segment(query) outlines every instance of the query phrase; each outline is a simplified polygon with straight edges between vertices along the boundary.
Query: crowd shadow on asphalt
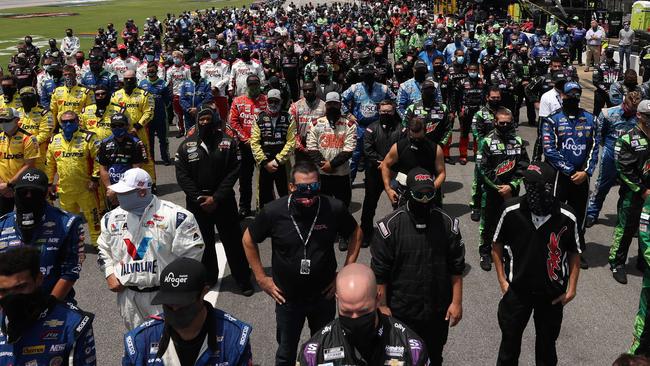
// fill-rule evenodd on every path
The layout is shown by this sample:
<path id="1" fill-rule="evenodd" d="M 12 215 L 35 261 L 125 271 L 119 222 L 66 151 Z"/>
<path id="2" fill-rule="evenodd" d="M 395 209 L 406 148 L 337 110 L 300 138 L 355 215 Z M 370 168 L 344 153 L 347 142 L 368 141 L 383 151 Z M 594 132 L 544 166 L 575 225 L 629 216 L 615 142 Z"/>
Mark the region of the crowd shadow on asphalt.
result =
<path id="1" fill-rule="evenodd" d="M 610 243 L 603 244 L 592 242 L 588 242 L 586 245 L 586 250 L 583 254 L 588 263 L 590 268 L 599 267 L 605 267 L 609 268 L 609 260 L 608 262 L 610 247 Z M 636 263 L 639 256 L 635 255 L 629 257 L 627 263 L 626 268 L 627 274 L 637 277 L 643 276 L 643 273 L 636 268 Z"/>
<path id="2" fill-rule="evenodd" d="M 182 191 L 181 190 L 180 186 L 176 183 L 166 183 L 164 184 L 156 185 L 157 190 L 157 194 L 156 195 L 160 197 L 163 196 L 175 193 Z"/>
<path id="3" fill-rule="evenodd" d="M 453 217 L 460 217 L 470 212 L 471 211 L 469 205 L 466 203 L 445 203 L 443 199 L 443 208 L 446 213 Z"/>

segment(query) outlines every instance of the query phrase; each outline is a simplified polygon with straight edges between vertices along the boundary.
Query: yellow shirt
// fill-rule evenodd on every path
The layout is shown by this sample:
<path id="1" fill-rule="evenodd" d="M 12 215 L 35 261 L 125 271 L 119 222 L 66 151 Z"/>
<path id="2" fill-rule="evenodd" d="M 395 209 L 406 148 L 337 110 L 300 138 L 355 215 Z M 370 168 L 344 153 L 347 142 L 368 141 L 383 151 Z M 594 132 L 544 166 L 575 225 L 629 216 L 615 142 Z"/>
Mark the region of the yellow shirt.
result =
<path id="1" fill-rule="evenodd" d="M 33 159 L 37 159 L 39 156 L 38 143 L 36 137 L 31 135 L 27 132 L 19 128 L 17 132 L 13 136 L 9 136 L 2 132 L 0 134 L 0 180 L 3 182 L 10 182 L 16 174 L 25 164 L 26 160 Z"/>

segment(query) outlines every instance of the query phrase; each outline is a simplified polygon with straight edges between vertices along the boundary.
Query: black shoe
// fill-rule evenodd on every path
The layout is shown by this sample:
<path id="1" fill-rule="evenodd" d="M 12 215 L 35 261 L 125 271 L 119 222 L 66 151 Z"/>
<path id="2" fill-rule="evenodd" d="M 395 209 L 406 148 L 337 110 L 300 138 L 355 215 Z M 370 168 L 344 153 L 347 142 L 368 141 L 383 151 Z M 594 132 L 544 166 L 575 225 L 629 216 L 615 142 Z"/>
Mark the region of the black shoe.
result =
<path id="1" fill-rule="evenodd" d="M 177 133 L 176 138 L 184 138 L 185 136 L 185 131 L 181 130 L 180 129 Z"/>
<path id="2" fill-rule="evenodd" d="M 467 164 L 467 158 L 460 158 L 459 161 L 460 164 L 464 166 L 465 165 Z"/>
<path id="3" fill-rule="evenodd" d="M 238 284 L 242 295 L 246 297 L 249 297 L 253 295 L 254 294 L 254 290 L 252 284 L 249 279 L 249 281 L 246 281 L 246 283 L 240 283 Z"/>
<path id="4" fill-rule="evenodd" d="M 165 159 L 164 158 L 163 163 L 165 166 L 169 166 L 173 164 L 172 163 L 170 159 Z"/>
<path id="5" fill-rule="evenodd" d="M 589 228 L 595 225 L 597 221 L 597 218 L 591 217 L 592 216 L 587 216 L 585 223 L 585 227 L 588 228 Z"/>
<path id="6" fill-rule="evenodd" d="M 341 237 L 340 236 L 338 243 L 338 249 L 343 252 L 348 250 L 348 239 Z"/>
<path id="7" fill-rule="evenodd" d="M 639 272 L 644 273 L 645 269 L 645 260 L 642 258 L 644 257 L 639 256 L 636 261 L 635 266 Z"/>
<path id="8" fill-rule="evenodd" d="M 155 183 L 153 184 L 152 185 L 151 190 L 152 194 L 156 195 L 158 193 L 157 191 L 157 187 Z"/>
<path id="9" fill-rule="evenodd" d="M 239 217 L 240 219 L 244 219 L 247 217 L 251 216 L 252 214 L 251 210 L 246 208 L 240 208 L 239 211 Z"/>
<path id="10" fill-rule="evenodd" d="M 482 269 L 485 271 L 491 271 L 492 266 L 491 265 L 491 260 L 490 256 L 486 255 L 481 255 L 480 264 L 481 269 Z"/>
<path id="11" fill-rule="evenodd" d="M 453 165 L 455 165 L 455 162 L 449 157 L 447 157 L 444 159 L 446 164 Z"/>
<path id="12" fill-rule="evenodd" d="M 624 266 L 619 265 L 611 269 L 612 271 L 613 278 L 619 283 L 623 284 L 627 284 L 627 276 L 626 271 Z"/>
<path id="13" fill-rule="evenodd" d="M 480 210 L 476 209 L 472 209 L 470 217 L 472 221 L 477 222 L 481 221 L 480 220 Z"/>
<path id="14" fill-rule="evenodd" d="M 589 265 L 586 260 L 584 256 L 581 255 L 580 258 L 580 268 L 583 269 L 588 269 L 589 267 Z"/>
<path id="15" fill-rule="evenodd" d="M 364 248 L 368 248 L 370 245 L 370 241 L 363 240 L 362 243 L 361 247 Z"/>

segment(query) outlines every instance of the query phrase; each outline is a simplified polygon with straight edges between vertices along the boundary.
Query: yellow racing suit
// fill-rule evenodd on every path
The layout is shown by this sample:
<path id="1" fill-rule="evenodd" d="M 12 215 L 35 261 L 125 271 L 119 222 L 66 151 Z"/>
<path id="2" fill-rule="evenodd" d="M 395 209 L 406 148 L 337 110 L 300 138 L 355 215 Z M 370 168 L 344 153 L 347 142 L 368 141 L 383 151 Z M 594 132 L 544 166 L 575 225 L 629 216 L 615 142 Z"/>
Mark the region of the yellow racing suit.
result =
<path id="1" fill-rule="evenodd" d="M 17 109 L 20 118 L 19 122 L 19 126 L 37 139 L 39 150 L 39 156 L 36 162 L 35 167 L 45 172 L 45 168 L 47 148 L 52 134 L 53 126 L 53 121 L 52 114 L 49 110 L 45 109 L 40 106 L 36 106 L 27 113 L 22 107 Z"/>
<path id="2" fill-rule="evenodd" d="M 37 138 L 21 128 L 12 136 L 5 135 L 5 132 L 0 132 L 0 181 L 7 183 L 11 182 L 20 169 L 24 166 L 26 160 L 33 159 L 37 159 L 39 156 L 38 143 Z"/>
<path id="3" fill-rule="evenodd" d="M 94 133 L 83 130 L 77 130 L 70 141 L 66 141 L 62 133 L 55 134 L 47 150 L 47 173 L 50 185 L 54 182 L 54 175 L 58 174 L 57 190 L 61 209 L 77 214 L 81 211 L 88 224 L 91 237 L 91 244 L 97 247 L 97 240 L 100 230 L 99 197 L 97 190 L 89 190 L 88 186 L 91 181 L 99 182 L 99 164 L 95 161 L 97 153 L 97 139 Z"/>
<path id="4" fill-rule="evenodd" d="M 112 134 L 110 123 L 111 116 L 115 113 L 112 108 L 108 107 L 102 116 L 97 116 L 97 104 L 93 104 L 86 107 L 81 111 L 80 118 L 80 128 L 95 133 L 97 140 L 100 141 L 108 137 Z"/>
<path id="5" fill-rule="evenodd" d="M 59 123 L 59 119 L 62 114 L 67 111 L 74 111 L 79 115 L 84 108 L 89 105 L 94 103 L 94 95 L 93 91 L 84 87 L 79 85 L 76 85 L 70 88 L 66 86 L 57 87 L 52 94 L 50 106 L 54 120 L 54 127 L 56 128 Z"/>
<path id="6" fill-rule="evenodd" d="M 136 128 L 137 131 L 136 136 L 144 143 L 147 154 L 150 152 L 149 145 L 150 144 L 148 130 L 148 123 L 152 120 L 154 113 L 154 99 L 149 92 L 139 88 L 135 88 L 130 95 L 123 89 L 116 91 L 111 98 L 110 107 L 113 108 L 113 114 L 118 112 L 126 114 L 130 124 L 129 128 Z M 154 158 L 149 158 L 143 167 L 150 175 L 154 184 L 156 181 Z M 135 127 L 137 122 L 139 128 Z"/>

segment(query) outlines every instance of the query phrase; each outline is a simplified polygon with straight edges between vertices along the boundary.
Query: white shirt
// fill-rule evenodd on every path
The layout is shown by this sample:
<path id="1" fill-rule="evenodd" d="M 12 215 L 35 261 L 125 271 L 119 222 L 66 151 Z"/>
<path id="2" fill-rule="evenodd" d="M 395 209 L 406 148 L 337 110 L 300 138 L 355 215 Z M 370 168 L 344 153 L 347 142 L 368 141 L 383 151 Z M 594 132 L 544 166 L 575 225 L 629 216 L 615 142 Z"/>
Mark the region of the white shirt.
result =
<path id="1" fill-rule="evenodd" d="M 554 88 L 541 95 L 539 111 L 539 117 L 547 117 L 553 112 L 558 109 L 562 107 L 562 101 L 559 92 Z"/>

